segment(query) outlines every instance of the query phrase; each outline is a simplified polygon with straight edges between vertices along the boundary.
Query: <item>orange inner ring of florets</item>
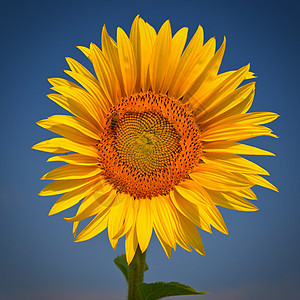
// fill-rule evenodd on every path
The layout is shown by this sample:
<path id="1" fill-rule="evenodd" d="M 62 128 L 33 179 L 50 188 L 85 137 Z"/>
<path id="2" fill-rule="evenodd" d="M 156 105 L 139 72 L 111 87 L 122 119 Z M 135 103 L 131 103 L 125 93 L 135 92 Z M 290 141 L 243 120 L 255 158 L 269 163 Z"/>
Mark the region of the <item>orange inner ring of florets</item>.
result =
<path id="1" fill-rule="evenodd" d="M 202 146 L 199 128 L 192 115 L 181 102 L 165 95 L 161 95 L 150 92 L 142 93 L 134 94 L 127 98 L 122 98 L 111 110 L 107 117 L 105 128 L 101 135 L 100 142 L 98 146 L 99 160 L 105 177 L 118 191 L 127 193 L 136 198 L 150 198 L 155 196 L 167 194 L 174 186 L 187 177 L 189 172 L 199 161 L 202 151 Z"/>

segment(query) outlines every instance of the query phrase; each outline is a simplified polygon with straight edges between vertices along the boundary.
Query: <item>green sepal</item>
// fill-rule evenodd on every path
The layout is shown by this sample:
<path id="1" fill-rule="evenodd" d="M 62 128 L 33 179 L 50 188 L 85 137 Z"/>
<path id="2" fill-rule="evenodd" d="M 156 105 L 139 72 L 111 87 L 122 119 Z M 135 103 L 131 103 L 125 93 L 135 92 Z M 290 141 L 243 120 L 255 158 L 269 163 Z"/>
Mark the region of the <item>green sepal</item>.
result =
<path id="1" fill-rule="evenodd" d="M 155 300 L 170 296 L 193 295 L 197 295 L 210 294 L 203 292 L 199 292 L 192 288 L 186 285 L 180 283 L 174 282 L 167 282 L 169 283 L 161 282 L 156 282 L 154 283 L 143 283 L 138 285 L 139 292 L 142 300 Z"/>
<path id="2" fill-rule="evenodd" d="M 127 282 L 128 282 L 129 267 L 127 263 L 125 254 L 121 254 L 123 255 L 117 256 L 114 260 L 114 262 L 116 265 L 120 270 L 123 274 Z M 145 263 L 145 271 L 149 270 L 147 263 Z"/>

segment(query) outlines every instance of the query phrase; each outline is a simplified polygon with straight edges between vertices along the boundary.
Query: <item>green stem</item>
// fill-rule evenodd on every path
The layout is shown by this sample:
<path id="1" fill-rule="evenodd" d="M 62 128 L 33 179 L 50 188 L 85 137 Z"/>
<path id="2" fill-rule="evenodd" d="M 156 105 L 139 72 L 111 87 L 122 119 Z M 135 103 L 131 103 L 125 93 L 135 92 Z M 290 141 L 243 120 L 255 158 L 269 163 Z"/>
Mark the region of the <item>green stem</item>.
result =
<path id="1" fill-rule="evenodd" d="M 143 283 L 144 277 L 145 266 L 146 250 L 143 254 L 138 246 L 135 255 L 132 261 L 129 266 L 128 285 L 128 300 L 136 300 L 140 299 L 140 296 L 137 288 L 138 284 Z"/>

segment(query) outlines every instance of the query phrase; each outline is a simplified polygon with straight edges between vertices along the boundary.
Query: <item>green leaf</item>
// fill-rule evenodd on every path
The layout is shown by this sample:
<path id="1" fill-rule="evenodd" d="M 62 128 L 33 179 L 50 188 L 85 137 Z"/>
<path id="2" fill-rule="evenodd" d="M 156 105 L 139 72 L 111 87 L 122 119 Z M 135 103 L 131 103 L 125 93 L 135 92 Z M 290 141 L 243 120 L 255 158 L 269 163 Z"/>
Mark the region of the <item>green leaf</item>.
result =
<path id="1" fill-rule="evenodd" d="M 210 294 L 203 292 L 199 292 L 192 288 L 186 285 L 175 282 L 167 282 L 169 283 L 161 282 L 156 282 L 154 283 L 143 283 L 138 285 L 138 287 L 141 297 L 142 300 L 155 300 L 170 296 L 191 295 L 197 295 Z"/>
<path id="2" fill-rule="evenodd" d="M 125 254 L 122 254 L 114 259 L 114 262 L 116 265 L 120 270 L 123 274 L 127 282 L 128 282 L 129 267 L 127 263 Z M 145 271 L 149 270 L 149 268 L 147 264 L 145 263 Z"/>
<path id="3" fill-rule="evenodd" d="M 122 255 L 118 256 L 114 259 L 114 262 L 116 265 L 120 270 L 123 274 L 127 282 L 128 282 L 128 279 L 129 269 L 126 259 L 126 257 L 123 253 Z"/>

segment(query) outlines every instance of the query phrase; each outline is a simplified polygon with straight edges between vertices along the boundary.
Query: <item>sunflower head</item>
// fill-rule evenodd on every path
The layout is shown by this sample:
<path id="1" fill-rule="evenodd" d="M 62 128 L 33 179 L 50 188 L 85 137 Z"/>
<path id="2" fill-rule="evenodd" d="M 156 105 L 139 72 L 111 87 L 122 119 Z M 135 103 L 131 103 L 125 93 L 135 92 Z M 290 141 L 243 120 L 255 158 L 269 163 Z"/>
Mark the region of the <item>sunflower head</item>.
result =
<path id="1" fill-rule="evenodd" d="M 261 175 L 270 175 L 264 169 L 239 155 L 274 155 L 267 151 L 238 143 L 243 140 L 263 135 L 276 137 L 270 129 L 261 125 L 277 118 L 278 114 L 266 112 L 248 112 L 253 100 L 255 87 L 254 82 L 241 85 L 244 80 L 256 78 L 247 65 L 238 70 L 218 73 L 225 49 L 226 39 L 217 51 L 214 37 L 203 44 L 203 31 L 200 25 L 190 42 L 186 46 L 187 28 L 182 28 L 173 35 L 169 21 L 165 22 L 157 33 L 153 27 L 137 16 L 133 22 L 129 37 L 121 28 L 117 28 L 117 41 L 111 38 L 103 26 L 101 48 L 92 43 L 89 47 L 78 47 L 93 64 L 93 73 L 71 58 L 66 59 L 71 70 L 65 72 L 78 83 L 55 77 L 49 80 L 55 93 L 49 94 L 49 98 L 68 111 L 72 115 L 55 115 L 41 121 L 37 124 L 62 136 L 36 144 L 33 149 L 60 154 L 52 157 L 47 161 L 61 161 L 67 164 L 44 175 L 41 179 L 54 180 L 41 191 L 41 196 L 63 194 L 54 205 L 49 214 L 54 214 L 80 203 L 76 216 L 65 219 L 73 224 L 74 241 L 82 241 L 92 238 L 107 228 L 111 244 L 114 249 L 120 238 L 125 235 L 125 246 L 128 264 L 132 260 L 138 245 L 143 252 L 147 249 L 153 229 L 168 257 L 177 244 L 190 252 L 193 247 L 198 253 L 205 254 L 197 227 L 211 233 L 211 226 L 227 235 L 227 228 L 216 206 L 245 211 L 258 210 L 248 199 L 255 201 L 256 197 L 251 188 L 256 185 L 278 190 Z M 92 216 L 92 221 L 77 235 L 78 223 Z"/>

